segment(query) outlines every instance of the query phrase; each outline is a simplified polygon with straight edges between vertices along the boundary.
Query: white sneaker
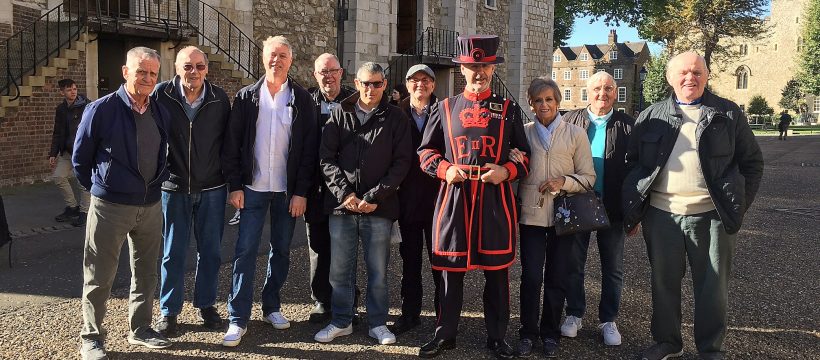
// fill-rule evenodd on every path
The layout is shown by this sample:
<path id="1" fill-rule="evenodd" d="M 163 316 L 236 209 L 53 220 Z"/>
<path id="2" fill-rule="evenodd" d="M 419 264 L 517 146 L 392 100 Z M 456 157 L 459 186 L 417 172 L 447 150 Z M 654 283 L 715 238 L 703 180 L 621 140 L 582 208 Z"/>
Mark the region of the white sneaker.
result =
<path id="1" fill-rule="evenodd" d="M 622 341 L 622 337 L 617 328 L 616 324 L 613 322 L 607 322 L 598 325 L 599 329 L 601 329 L 605 345 L 612 346 L 616 346 L 621 345 Z"/>
<path id="2" fill-rule="evenodd" d="M 247 332 L 246 328 L 243 328 L 235 324 L 230 324 L 228 329 L 223 338 L 222 345 L 228 347 L 234 347 L 240 344 L 242 336 Z"/>
<path id="3" fill-rule="evenodd" d="M 573 338 L 577 336 L 578 331 L 582 328 L 582 318 L 577 317 L 569 315 L 566 318 L 564 322 L 561 326 L 561 332 L 562 336 Z"/>
<path id="4" fill-rule="evenodd" d="M 338 337 L 352 334 L 353 329 L 351 324 L 344 328 L 339 328 L 331 324 L 330 324 L 315 334 L 314 338 L 317 342 L 326 343 L 331 341 Z"/>
<path id="5" fill-rule="evenodd" d="M 394 334 L 384 325 L 369 329 L 369 336 L 375 339 L 377 339 L 379 344 L 383 345 L 392 344 L 396 342 L 396 338 Z"/>
<path id="6" fill-rule="evenodd" d="M 289 321 L 283 316 L 281 312 L 273 312 L 265 316 L 263 320 L 268 323 L 272 324 L 275 329 L 281 330 L 288 329 L 290 325 Z"/>

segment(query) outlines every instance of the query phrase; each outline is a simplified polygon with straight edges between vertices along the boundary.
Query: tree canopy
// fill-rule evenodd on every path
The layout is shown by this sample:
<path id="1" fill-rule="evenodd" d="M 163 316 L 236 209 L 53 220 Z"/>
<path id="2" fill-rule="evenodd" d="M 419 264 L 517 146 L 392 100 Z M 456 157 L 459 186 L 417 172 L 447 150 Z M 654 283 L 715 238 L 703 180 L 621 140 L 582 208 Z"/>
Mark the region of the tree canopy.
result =
<path id="1" fill-rule="evenodd" d="M 647 73 L 643 86 L 643 92 L 645 103 L 645 107 L 651 104 L 661 101 L 669 95 L 669 87 L 665 75 L 665 71 L 668 58 L 666 51 L 664 51 L 659 54 L 652 55 L 645 65 Z"/>
<path id="2" fill-rule="evenodd" d="M 804 24 L 802 31 L 803 46 L 799 58 L 799 69 L 797 78 L 801 85 L 802 90 L 806 93 L 816 95 L 820 95 L 820 0 L 810 0 L 805 12 L 802 23 Z"/>
<path id="3" fill-rule="evenodd" d="M 800 106 L 803 101 L 804 103 L 804 95 L 797 80 L 793 79 L 788 81 L 786 85 L 783 89 L 781 93 L 782 97 L 778 104 L 781 108 L 796 111 L 794 112 L 799 112 Z"/>
<path id="4" fill-rule="evenodd" d="M 774 111 L 768 104 L 765 98 L 760 95 L 755 95 L 750 99 L 749 104 L 747 111 L 749 114 L 756 115 L 769 115 L 774 113 Z"/>

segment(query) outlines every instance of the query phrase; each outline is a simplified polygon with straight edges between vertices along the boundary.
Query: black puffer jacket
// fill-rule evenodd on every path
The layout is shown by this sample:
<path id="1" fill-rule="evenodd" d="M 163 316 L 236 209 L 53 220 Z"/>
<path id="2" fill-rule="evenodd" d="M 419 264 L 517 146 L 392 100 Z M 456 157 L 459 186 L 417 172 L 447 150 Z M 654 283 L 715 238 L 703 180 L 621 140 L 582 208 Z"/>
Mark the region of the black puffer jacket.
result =
<path id="1" fill-rule="evenodd" d="M 325 213 L 337 215 L 353 215 L 340 205 L 350 193 L 355 193 L 357 197 L 378 206 L 370 215 L 396 220 L 399 215 L 399 203 L 396 191 L 409 170 L 413 154 L 411 143 L 410 124 L 405 114 L 398 108 L 389 104 L 385 95 L 366 122 L 361 124 L 355 112 L 359 95 L 355 94 L 342 102 L 341 107 L 334 110 L 324 129 L 319 153 L 322 169 L 329 191 L 325 198 Z"/>
<path id="2" fill-rule="evenodd" d="M 614 111 L 606 127 L 606 138 L 604 166 L 603 191 L 604 195 L 602 200 L 608 216 L 611 222 L 619 222 L 623 218 L 621 209 L 623 181 L 626 174 L 626 167 L 625 158 L 630 136 L 635 120 L 630 116 L 622 112 Z M 586 108 L 570 111 L 562 116 L 562 120 L 568 123 L 576 125 L 587 130 L 590 122 Z"/>
<path id="3" fill-rule="evenodd" d="M 706 91 L 702 97 L 702 114 L 696 129 L 697 150 L 702 171 L 709 193 L 727 233 L 733 234 L 739 231 L 746 211 L 754 200 L 763 174 L 763 160 L 761 151 L 743 113 L 736 104 Z M 667 162 L 679 134 L 683 119 L 677 108 L 674 97 L 652 105 L 641 113 L 633 129 L 627 154 L 627 167 L 629 171 L 624 181 L 623 196 L 624 225 L 628 232 L 640 222 L 649 204 L 650 189 L 658 174 Z"/>
<path id="4" fill-rule="evenodd" d="M 168 161 L 171 178 L 163 183 L 162 189 L 167 191 L 195 193 L 223 186 L 225 181 L 222 171 L 221 155 L 225 132 L 230 112 L 230 103 L 225 91 L 205 80 L 204 86 L 204 98 L 196 113 L 193 121 L 189 120 L 183 108 L 183 98 L 180 92 L 179 76 L 171 80 L 158 84 L 152 96 L 168 110 L 171 115 L 170 124 Z"/>
<path id="5" fill-rule="evenodd" d="M 52 137 L 52 141 L 49 153 L 49 157 L 55 157 L 65 152 L 71 154 L 78 127 L 80 123 L 84 109 L 89 102 L 87 98 L 78 93 L 77 97 L 72 105 L 68 105 L 64 99 L 57 107 L 55 113 L 54 127 Z"/>

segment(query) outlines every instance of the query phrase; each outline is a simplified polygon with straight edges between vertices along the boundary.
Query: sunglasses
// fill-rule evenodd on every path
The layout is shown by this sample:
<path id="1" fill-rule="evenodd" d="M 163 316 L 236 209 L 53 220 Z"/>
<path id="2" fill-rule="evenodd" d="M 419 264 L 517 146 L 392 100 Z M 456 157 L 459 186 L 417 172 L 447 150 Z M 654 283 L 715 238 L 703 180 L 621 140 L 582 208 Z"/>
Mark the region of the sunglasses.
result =
<path id="1" fill-rule="evenodd" d="M 361 84 L 361 86 L 365 88 L 369 87 L 373 86 L 372 87 L 377 89 L 383 87 L 385 83 L 384 84 L 384 80 L 376 81 L 362 81 L 358 80 L 359 84 Z"/>
<path id="2" fill-rule="evenodd" d="M 187 64 L 183 65 L 183 70 L 187 72 L 188 72 L 195 68 L 194 67 L 199 71 L 203 71 L 207 69 L 207 65 L 205 64 L 200 64 L 202 63 L 194 65 L 190 64 Z"/>

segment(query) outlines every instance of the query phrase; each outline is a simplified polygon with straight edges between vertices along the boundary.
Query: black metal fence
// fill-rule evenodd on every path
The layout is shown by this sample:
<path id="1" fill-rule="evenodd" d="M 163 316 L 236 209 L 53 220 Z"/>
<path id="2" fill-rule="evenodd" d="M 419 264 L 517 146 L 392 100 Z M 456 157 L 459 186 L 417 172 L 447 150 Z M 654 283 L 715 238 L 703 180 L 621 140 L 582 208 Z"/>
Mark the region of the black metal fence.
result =
<path id="1" fill-rule="evenodd" d="M 20 82 L 24 76 L 34 74 L 38 67 L 44 65 L 63 48 L 67 48 L 72 40 L 78 40 L 85 29 L 98 32 L 119 32 L 126 27 L 159 29 L 167 35 L 166 40 L 177 40 L 197 34 L 200 45 L 210 46 L 223 55 L 248 77 L 258 78 L 265 72 L 260 62 L 261 48 L 235 24 L 217 9 L 199 0 L 64 0 L 62 4 L 52 9 L 31 24 L 21 29 L 4 41 L 0 54 L 0 94 L 18 97 Z"/>

